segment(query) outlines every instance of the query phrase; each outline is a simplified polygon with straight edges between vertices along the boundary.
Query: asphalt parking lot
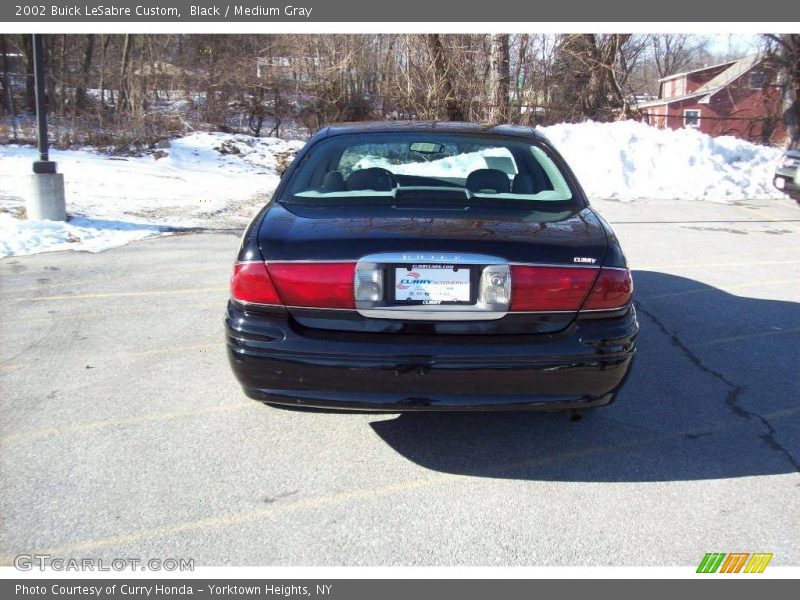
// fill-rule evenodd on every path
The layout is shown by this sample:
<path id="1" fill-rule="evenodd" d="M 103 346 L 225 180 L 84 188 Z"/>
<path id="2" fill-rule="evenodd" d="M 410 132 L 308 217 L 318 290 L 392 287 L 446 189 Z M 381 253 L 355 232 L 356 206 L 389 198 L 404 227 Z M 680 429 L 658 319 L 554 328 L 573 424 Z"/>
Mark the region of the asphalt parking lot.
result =
<path id="1" fill-rule="evenodd" d="M 229 272 L 239 239 L 235 233 L 184 235 L 137 243 L 98 254 L 64 252 L 0 260 L 0 456 L 2 489 L 0 551 L 4 565 L 21 553 L 44 553 L 64 557 L 183 557 L 210 565 L 696 565 L 707 551 L 773 552 L 773 565 L 800 565 L 800 207 L 786 200 L 725 204 L 681 201 L 596 202 L 621 238 L 634 274 L 642 337 L 633 374 L 617 402 L 573 424 L 562 414 L 328 414 L 274 409 L 244 398 L 230 372 L 224 350 L 222 322 Z"/>

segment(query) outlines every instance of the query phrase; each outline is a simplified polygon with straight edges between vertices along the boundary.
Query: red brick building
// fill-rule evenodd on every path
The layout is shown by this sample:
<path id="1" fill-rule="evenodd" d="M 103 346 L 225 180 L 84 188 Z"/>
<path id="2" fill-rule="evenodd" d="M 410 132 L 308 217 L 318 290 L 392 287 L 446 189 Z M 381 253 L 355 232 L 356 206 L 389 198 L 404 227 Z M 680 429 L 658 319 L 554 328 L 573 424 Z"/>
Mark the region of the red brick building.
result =
<path id="1" fill-rule="evenodd" d="M 780 87 L 777 83 L 778 73 L 774 65 L 758 55 L 751 55 L 741 59 L 668 76 L 660 80 L 659 99 L 638 104 L 645 117 L 645 121 L 658 128 L 694 128 L 711 135 L 730 135 L 760 143 L 781 143 L 787 134 L 782 119 Z"/>

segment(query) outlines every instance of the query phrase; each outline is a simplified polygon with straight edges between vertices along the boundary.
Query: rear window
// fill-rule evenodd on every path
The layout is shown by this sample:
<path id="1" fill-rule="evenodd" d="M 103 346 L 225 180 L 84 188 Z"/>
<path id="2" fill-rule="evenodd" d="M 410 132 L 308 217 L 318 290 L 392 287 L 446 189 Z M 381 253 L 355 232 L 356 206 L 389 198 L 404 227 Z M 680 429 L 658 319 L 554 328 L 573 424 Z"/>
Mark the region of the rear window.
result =
<path id="1" fill-rule="evenodd" d="M 294 172 L 282 199 L 296 201 L 350 199 L 357 201 L 390 200 L 395 204 L 428 200 L 485 203 L 504 201 L 526 202 L 569 203 L 573 201 L 573 194 L 564 176 L 546 149 L 522 140 L 511 138 L 410 132 L 406 133 L 376 133 L 333 136 L 317 143 Z"/>

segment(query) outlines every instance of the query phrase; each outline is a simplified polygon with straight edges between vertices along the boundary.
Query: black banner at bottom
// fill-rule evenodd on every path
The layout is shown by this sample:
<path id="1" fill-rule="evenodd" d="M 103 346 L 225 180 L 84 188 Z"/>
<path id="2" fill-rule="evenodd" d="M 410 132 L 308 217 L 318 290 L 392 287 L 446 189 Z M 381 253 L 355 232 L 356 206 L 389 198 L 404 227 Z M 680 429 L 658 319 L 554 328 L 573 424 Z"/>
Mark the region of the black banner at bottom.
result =
<path id="1" fill-rule="evenodd" d="M 110 579 L 84 580 L 73 579 L 3 580 L 0 584 L 0 598 L 28 599 L 49 598 L 53 600 L 118 599 L 146 598 L 160 600 L 181 600 L 190 599 L 219 600 L 229 598 L 252 600 L 276 599 L 295 600 L 310 598 L 317 600 L 394 600 L 446 598 L 493 600 L 509 598 L 532 599 L 547 597 L 601 597 L 606 593 L 654 600 L 665 598 L 672 600 L 702 594 L 725 594 L 726 598 L 752 597 L 759 585 L 758 593 L 775 597 L 784 592 L 787 598 L 796 582 L 786 579 L 761 579 L 756 584 L 756 577 L 716 577 L 712 575 L 682 580 L 610 580 L 497 579 L 491 580 L 419 579 L 387 579 L 227 580 L 175 579 L 138 580 Z"/>

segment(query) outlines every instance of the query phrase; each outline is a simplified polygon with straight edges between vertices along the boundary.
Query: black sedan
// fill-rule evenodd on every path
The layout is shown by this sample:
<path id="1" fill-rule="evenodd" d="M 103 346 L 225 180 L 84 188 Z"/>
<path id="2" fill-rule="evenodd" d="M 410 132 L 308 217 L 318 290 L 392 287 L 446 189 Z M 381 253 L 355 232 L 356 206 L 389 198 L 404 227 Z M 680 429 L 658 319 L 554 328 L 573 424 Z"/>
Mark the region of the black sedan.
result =
<path id="1" fill-rule="evenodd" d="M 226 318 L 227 346 L 231 367 L 248 396 L 268 403 L 326 408 L 386 411 L 532 409 L 578 411 L 611 403 L 626 378 L 634 356 L 638 325 L 632 301 L 632 279 L 618 241 L 608 224 L 591 208 L 575 176 L 547 139 L 533 128 L 452 123 L 389 123 L 331 125 L 315 135 L 290 165 L 271 201 L 256 215 L 245 232 L 233 272 Z"/>

